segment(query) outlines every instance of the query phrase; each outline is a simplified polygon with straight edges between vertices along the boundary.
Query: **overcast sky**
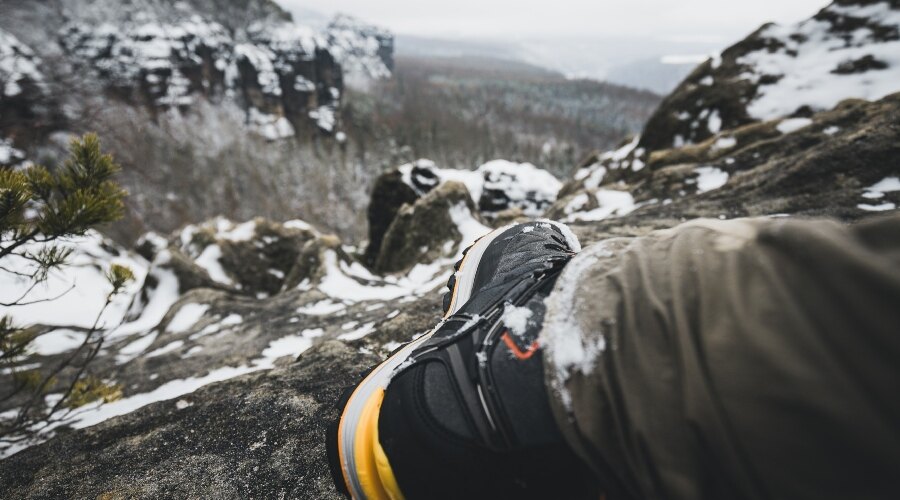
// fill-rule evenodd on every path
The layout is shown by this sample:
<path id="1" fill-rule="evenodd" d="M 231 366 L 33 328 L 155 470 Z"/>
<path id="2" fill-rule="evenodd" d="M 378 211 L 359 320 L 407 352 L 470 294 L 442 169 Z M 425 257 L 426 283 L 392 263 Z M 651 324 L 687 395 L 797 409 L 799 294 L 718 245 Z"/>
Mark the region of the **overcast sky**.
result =
<path id="1" fill-rule="evenodd" d="M 437 38 L 528 39 L 550 37 L 638 37 L 642 38 L 734 42 L 767 21 L 783 23 L 794 22 L 808 17 L 827 4 L 825 0 L 496 0 L 276 0 L 294 13 L 305 7 L 329 16 L 337 12 L 344 12 L 390 29 L 396 33 L 432 36 Z"/>

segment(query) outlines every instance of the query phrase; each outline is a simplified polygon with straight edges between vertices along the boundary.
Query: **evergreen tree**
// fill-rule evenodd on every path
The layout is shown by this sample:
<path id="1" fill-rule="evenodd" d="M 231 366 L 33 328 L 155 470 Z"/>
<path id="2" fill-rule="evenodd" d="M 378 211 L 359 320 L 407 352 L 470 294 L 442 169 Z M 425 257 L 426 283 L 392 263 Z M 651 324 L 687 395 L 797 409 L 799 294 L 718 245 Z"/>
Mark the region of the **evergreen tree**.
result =
<path id="1" fill-rule="evenodd" d="M 69 158 L 53 170 L 37 165 L 19 169 L 0 169 L 0 272 L 13 273 L 26 283 L 24 291 L 18 298 L 0 305 L 5 311 L 48 299 L 30 300 L 29 296 L 36 287 L 47 280 L 49 271 L 64 267 L 73 249 L 62 244 L 67 238 L 83 235 L 91 228 L 120 219 L 123 213 L 125 192 L 112 178 L 120 170 L 110 155 L 101 153 L 100 142 L 95 134 L 87 134 L 83 138 L 71 140 Z M 134 276 L 129 268 L 111 264 L 106 277 L 112 289 L 107 291 L 106 301 L 79 347 L 70 352 L 56 366 L 42 366 L 36 369 L 22 369 L 30 353 L 29 347 L 36 335 L 35 329 L 16 324 L 8 314 L 0 316 L 0 373 L 8 374 L 12 382 L 0 387 L 0 403 L 17 410 L 0 413 L 0 442 L 8 444 L 24 439 L 72 408 L 100 399 L 111 400 L 121 396 L 119 389 L 90 374 L 89 365 L 104 343 L 99 319 L 112 300 Z M 46 398 L 52 392 L 60 397 Z M 25 267 L 11 264 L 27 262 Z"/>

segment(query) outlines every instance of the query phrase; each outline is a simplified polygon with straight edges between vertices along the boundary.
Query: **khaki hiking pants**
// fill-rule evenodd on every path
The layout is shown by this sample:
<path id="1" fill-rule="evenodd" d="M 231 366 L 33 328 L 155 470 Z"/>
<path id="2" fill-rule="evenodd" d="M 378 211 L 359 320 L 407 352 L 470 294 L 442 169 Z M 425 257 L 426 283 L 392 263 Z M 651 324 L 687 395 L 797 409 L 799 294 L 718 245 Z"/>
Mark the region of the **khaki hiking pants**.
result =
<path id="1" fill-rule="evenodd" d="M 613 238 L 587 248 L 568 264 L 549 299 L 542 337 L 554 412 L 567 440 L 608 489 L 607 499 L 630 498 L 718 499 L 759 498 L 784 499 L 837 499 L 900 498 L 900 214 L 844 225 L 833 221 L 772 218 L 695 221 L 637 238 Z"/>

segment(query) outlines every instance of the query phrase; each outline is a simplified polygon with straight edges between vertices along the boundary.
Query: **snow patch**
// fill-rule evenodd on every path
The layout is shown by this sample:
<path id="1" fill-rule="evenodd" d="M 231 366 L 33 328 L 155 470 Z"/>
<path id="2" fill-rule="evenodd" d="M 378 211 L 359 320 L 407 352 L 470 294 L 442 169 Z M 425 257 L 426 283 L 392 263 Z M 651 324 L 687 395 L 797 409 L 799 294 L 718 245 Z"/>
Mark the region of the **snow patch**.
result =
<path id="1" fill-rule="evenodd" d="M 206 270 L 210 278 L 214 281 L 227 285 L 234 285 L 233 281 L 228 275 L 221 264 L 220 260 L 223 254 L 220 246 L 216 244 L 209 244 L 195 260 L 193 261 L 200 267 Z"/>
<path id="2" fill-rule="evenodd" d="M 28 345 L 29 350 L 41 356 L 50 356 L 60 354 L 74 350 L 83 344 L 87 336 L 86 333 L 76 331 L 68 329 L 58 329 L 43 334 L 35 338 Z"/>
<path id="3" fill-rule="evenodd" d="M 22 93 L 22 85 L 27 81 L 37 84 L 43 83 L 43 77 L 38 68 L 41 63 L 40 59 L 35 56 L 31 49 L 22 43 L 10 33 L 0 29 L 0 81 L 3 85 L 0 89 L 0 97 L 14 97 Z M 1 159 L 0 163 L 4 163 Z"/>
<path id="4" fill-rule="evenodd" d="M 599 189 L 593 194 L 599 206 L 597 208 L 584 212 L 578 212 L 568 215 L 564 220 L 565 222 L 586 221 L 598 221 L 613 216 L 621 216 L 626 215 L 638 208 L 631 193 L 624 191 L 604 189 Z"/>
<path id="5" fill-rule="evenodd" d="M 882 211 L 894 210 L 897 206 L 891 202 L 886 202 L 877 205 L 867 204 L 858 204 L 857 207 L 862 210 L 879 212 Z"/>
<path id="6" fill-rule="evenodd" d="M 409 186 L 420 196 L 448 181 L 462 182 L 477 206 L 485 196 L 490 196 L 496 206 L 521 208 L 526 215 L 536 217 L 542 214 L 556 199 L 562 183 L 548 172 L 529 163 L 517 163 L 504 160 L 493 160 L 482 165 L 474 171 L 438 168 L 431 160 L 421 159 L 398 167 L 403 182 Z"/>
<path id="7" fill-rule="evenodd" d="M 875 199 L 883 197 L 886 192 L 900 191 L 900 177 L 887 177 L 867 188 L 866 187 L 862 196 L 869 199 Z"/>
<path id="8" fill-rule="evenodd" d="M 564 405 L 571 410 L 571 398 L 565 387 L 565 382 L 574 371 L 590 375 L 599 357 L 606 347 L 606 339 L 601 331 L 584 332 L 577 320 L 576 307 L 579 290 L 578 284 L 582 277 L 599 259 L 612 256 L 612 252 L 601 242 L 585 249 L 569 262 L 560 276 L 554 290 L 545 300 L 547 311 L 538 342 L 545 348 L 545 359 L 549 359 L 553 370 L 551 385 L 559 394 Z"/>
<path id="9" fill-rule="evenodd" d="M 529 321 L 533 315 L 533 311 L 527 307 L 517 307 L 507 303 L 504 307 L 503 313 L 501 317 L 502 322 L 513 335 L 521 336 L 526 334 Z"/>
<path id="10" fill-rule="evenodd" d="M 162 347 L 150 352 L 145 355 L 146 358 L 150 358 L 160 356 L 174 351 L 179 349 L 184 346 L 184 340 L 176 340 Z"/>
<path id="11" fill-rule="evenodd" d="M 697 175 L 696 181 L 698 194 L 718 189 L 725 185 L 729 178 L 729 174 L 715 167 L 707 166 L 695 168 L 694 171 Z"/>
<path id="12" fill-rule="evenodd" d="M 129 267 L 135 273 L 135 280 L 126 285 L 122 293 L 114 297 L 99 321 L 98 326 L 104 328 L 120 323 L 126 315 L 131 301 L 140 289 L 148 268 L 148 262 L 138 255 L 123 249 L 92 229 L 83 236 L 74 237 L 58 242 L 60 247 L 72 249 L 67 266 L 51 271 L 46 281 L 27 293 L 32 281 L 16 272 L 31 276 L 36 270 L 36 266 L 31 260 L 15 255 L 9 255 L 3 258 L 3 268 L 14 272 L 0 271 L 0 302 L 10 303 L 24 296 L 23 301 L 29 304 L 12 307 L 0 306 L 0 315 L 9 315 L 20 326 L 39 324 L 88 328 L 92 327 L 104 304 L 111 287 L 106 277 L 110 264 L 117 264 Z M 36 254 L 49 245 L 44 243 L 32 243 L 18 248 L 19 253 Z"/>
<path id="13" fill-rule="evenodd" d="M 272 361 L 276 360 L 282 357 L 289 356 L 295 357 L 304 352 L 312 346 L 314 339 L 323 335 L 325 330 L 319 328 L 302 330 L 299 334 L 286 336 L 273 341 L 263 350 L 261 354 L 264 359 Z"/>
<path id="14" fill-rule="evenodd" d="M 366 336 L 371 333 L 377 330 L 374 326 L 375 322 L 371 322 L 365 324 L 358 328 L 350 332 L 339 335 L 337 339 L 348 341 L 357 340 Z"/>
<path id="15" fill-rule="evenodd" d="M 835 28 L 828 20 L 812 18 L 791 26 L 771 25 L 762 31 L 761 36 L 775 40 L 779 47 L 774 50 L 760 49 L 740 58 L 736 61 L 751 68 L 745 78 L 755 83 L 766 75 L 780 77 L 773 83 L 760 85 L 756 96 L 747 107 L 748 115 L 761 120 L 769 120 L 789 115 L 802 106 L 807 106 L 815 111 L 831 109 L 842 100 L 849 98 L 877 100 L 900 89 L 900 41 L 891 37 L 877 38 L 876 31 L 895 32 L 900 26 L 900 12 L 893 3 L 887 1 L 868 5 L 829 5 L 823 10 L 846 23 L 857 22 L 862 25 L 853 32 Z M 876 67 L 854 69 L 852 63 L 869 58 L 881 64 Z"/>
<path id="16" fill-rule="evenodd" d="M 808 118 L 804 118 L 789 118 L 781 121 L 776 127 L 777 130 L 783 134 L 788 134 L 794 132 L 812 124 L 812 120 Z"/>
<path id="17" fill-rule="evenodd" d="M 713 143 L 712 148 L 714 150 L 721 150 L 728 149 L 732 148 L 737 145 L 737 139 L 733 137 L 720 137 Z"/>
<path id="18" fill-rule="evenodd" d="M 166 332 L 177 333 L 184 333 L 197 323 L 209 309 L 209 305 L 203 304 L 189 303 L 182 306 L 168 324 L 166 328 Z"/>
<path id="19" fill-rule="evenodd" d="M 158 335 L 158 331 L 154 331 L 143 335 L 119 349 L 116 358 L 116 364 L 123 364 L 133 359 L 142 353 L 152 345 Z"/>

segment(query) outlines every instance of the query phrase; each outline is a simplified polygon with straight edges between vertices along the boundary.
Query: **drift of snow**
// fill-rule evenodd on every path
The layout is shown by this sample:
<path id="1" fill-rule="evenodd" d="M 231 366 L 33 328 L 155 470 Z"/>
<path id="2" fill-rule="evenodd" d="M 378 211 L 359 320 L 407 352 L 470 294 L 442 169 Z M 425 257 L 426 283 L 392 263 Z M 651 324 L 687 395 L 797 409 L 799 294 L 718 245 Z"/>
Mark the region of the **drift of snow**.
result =
<path id="1" fill-rule="evenodd" d="M 273 361 L 285 356 L 297 356 L 311 347 L 313 343 L 313 339 L 324 335 L 324 330 L 320 328 L 303 330 L 298 335 L 291 335 L 274 340 L 262 351 L 261 355 L 266 359 Z"/>
<path id="2" fill-rule="evenodd" d="M 108 294 L 112 288 L 105 275 L 112 263 L 129 267 L 135 273 L 135 280 L 126 285 L 122 293 L 114 297 L 99 322 L 99 326 L 114 326 L 123 320 L 133 296 L 140 288 L 149 265 L 142 257 L 122 249 L 95 231 L 88 231 L 84 236 L 74 237 L 61 242 L 60 246 L 73 249 L 67 265 L 50 273 L 46 282 L 40 284 L 24 297 L 23 302 L 35 302 L 13 307 L 0 306 L 0 316 L 9 315 L 20 326 L 39 324 L 90 328 L 103 307 Z M 22 297 L 31 285 L 31 279 L 0 270 L 0 302 L 10 303 Z M 33 274 L 36 265 L 28 259 L 9 254 L 3 260 L 4 268 L 20 273 Z M 35 243 L 19 247 L 19 252 L 36 253 L 47 244 Z"/>
<path id="3" fill-rule="evenodd" d="M 147 334 L 140 336 L 136 339 L 118 350 L 118 354 L 116 356 L 116 364 L 122 364 L 132 360 L 147 349 L 155 340 L 158 335 L 158 331 L 154 331 Z"/>
<path id="4" fill-rule="evenodd" d="M 449 213 L 450 217 L 456 225 L 458 230 L 461 235 L 460 251 L 457 255 L 461 255 L 461 250 L 469 246 L 482 236 L 490 232 L 490 228 L 486 227 L 477 220 L 465 204 L 460 203 L 450 208 Z"/>
<path id="5" fill-rule="evenodd" d="M 862 196 L 871 199 L 882 198 L 886 192 L 900 191 L 900 177 L 886 177 L 875 184 L 866 188 Z"/>
<path id="6" fill-rule="evenodd" d="M 537 217 L 556 200 L 557 195 L 562 186 L 561 182 L 548 172 L 529 163 L 517 163 L 504 160 L 493 160 L 482 165 L 474 171 L 438 168 L 431 160 L 421 159 L 398 167 L 403 182 L 408 185 L 420 196 L 441 184 L 450 181 L 462 182 L 477 206 L 486 192 L 501 193 L 508 207 L 520 207 L 527 216 Z"/>
<path id="7" fill-rule="evenodd" d="M 582 212 L 575 212 L 567 216 L 563 222 L 588 221 L 598 221 L 611 216 L 621 216 L 626 215 L 638 208 L 632 195 L 628 191 L 623 191 L 604 189 L 599 189 L 593 194 L 599 206 L 594 209 Z"/>
<path id="8" fill-rule="evenodd" d="M 357 340 L 364 337 L 369 334 L 375 331 L 374 323 L 366 323 L 360 327 L 350 332 L 345 333 L 338 336 L 338 339 L 348 341 Z"/>
<path id="9" fill-rule="evenodd" d="M 184 340 L 176 340 L 162 347 L 148 353 L 144 356 L 147 358 L 157 357 L 174 351 L 180 348 L 184 345 Z"/>
<path id="10" fill-rule="evenodd" d="M 732 148 L 737 145 L 737 140 L 733 137 L 720 137 L 713 143 L 712 148 L 714 150 L 721 150 L 728 149 Z"/>
<path id="11" fill-rule="evenodd" d="M 50 356 L 71 351 L 81 346 L 86 337 L 85 333 L 67 329 L 57 329 L 38 336 L 28 345 L 28 349 L 42 356 Z"/>
<path id="12" fill-rule="evenodd" d="M 867 204 L 858 204 L 857 207 L 863 210 L 876 212 L 892 210 L 896 208 L 895 204 L 891 202 L 885 202 L 877 205 Z"/>
<path id="13" fill-rule="evenodd" d="M 204 304 L 188 303 L 181 307 L 170 321 L 165 330 L 172 333 L 181 333 L 185 332 L 198 322 L 209 309 L 209 305 Z"/>
<path id="14" fill-rule="evenodd" d="M 585 187 L 589 189 L 596 189 L 601 183 L 607 172 L 607 167 L 603 164 L 608 164 L 611 169 L 618 169 L 628 164 L 624 160 L 634 153 L 631 166 L 633 171 L 640 171 L 644 166 L 644 162 L 638 158 L 643 155 L 643 148 L 636 150 L 640 140 L 640 136 L 636 135 L 627 143 L 618 149 L 605 152 L 599 156 L 596 162 L 577 171 L 574 177 L 576 181 L 583 181 Z"/>
<path id="15" fill-rule="evenodd" d="M 600 259 L 613 255 L 601 242 L 587 248 L 573 258 L 563 270 L 553 291 L 545 300 L 547 310 L 539 339 L 540 344 L 544 346 L 546 359 L 549 359 L 553 370 L 551 385 L 559 394 L 563 403 L 567 408 L 571 409 L 571 397 L 565 387 L 565 382 L 574 371 L 590 375 L 597 360 L 606 347 L 606 340 L 602 331 L 584 332 L 577 320 L 576 309 L 579 279 Z"/>
<path id="16" fill-rule="evenodd" d="M 43 79 L 38 67 L 41 62 L 30 49 L 10 33 L 0 29 L 0 82 L 3 86 L 0 90 L 0 96 L 13 97 L 21 93 L 23 80 L 29 80 L 35 84 L 40 83 Z M 0 163 L 4 163 L 1 158 Z"/>
<path id="17" fill-rule="evenodd" d="M 528 323 L 534 312 L 527 307 L 517 307 L 507 303 L 504 307 L 501 319 L 504 326 L 514 335 L 521 336 L 527 333 L 527 329 Z"/>
<path id="18" fill-rule="evenodd" d="M 220 246 L 216 244 L 212 244 L 207 246 L 199 256 L 194 261 L 198 266 L 206 270 L 210 278 L 215 281 L 227 285 L 232 285 L 233 281 L 228 275 L 221 264 L 220 259 L 222 256 L 222 251 Z"/>
<path id="19" fill-rule="evenodd" d="M 484 181 L 483 190 L 501 191 L 508 200 L 510 206 L 522 208 L 526 216 L 536 217 L 543 213 L 544 209 L 555 201 L 558 193 L 563 184 L 551 174 L 545 170 L 540 169 L 529 163 L 515 163 L 504 160 L 494 160 L 480 166 L 477 171 L 482 174 Z"/>
<path id="20" fill-rule="evenodd" d="M 78 410 L 69 422 L 71 426 L 77 429 L 88 427 L 117 416 L 126 414 L 144 406 L 157 402 L 176 398 L 195 391 L 201 387 L 216 382 L 227 380 L 248 373 L 262 369 L 257 366 L 240 366 L 238 367 L 224 367 L 212 370 L 206 376 L 194 377 L 170 381 L 147 393 L 136 394 L 113 402 L 103 404 L 97 403 L 92 403 Z"/>
<path id="21" fill-rule="evenodd" d="M 178 279 L 172 271 L 164 267 L 171 259 L 171 253 L 166 249 L 157 254 L 147 275 L 153 277 L 156 286 L 144 288 L 148 296 L 136 295 L 126 315 L 126 321 L 106 335 L 108 339 L 117 339 L 133 334 L 146 332 L 156 327 L 179 298 L 179 284 Z M 143 299 L 147 299 L 146 304 Z"/>
<path id="22" fill-rule="evenodd" d="M 812 120 L 808 118 L 799 117 L 801 118 L 790 118 L 782 120 L 776 127 L 777 130 L 783 134 L 788 134 L 801 129 L 813 123 Z"/>
<path id="23" fill-rule="evenodd" d="M 718 133 L 721 129 L 722 121 L 719 115 L 718 110 L 713 110 L 709 115 L 707 122 L 707 127 L 710 132 L 714 134 Z"/>
<path id="24" fill-rule="evenodd" d="M 696 180 L 698 193 L 702 193 L 718 189 L 725 185 L 729 178 L 729 174 L 726 172 L 714 167 L 706 166 L 693 169 L 697 176 Z"/>
<path id="25" fill-rule="evenodd" d="M 859 23 L 860 27 L 848 34 L 834 29 L 830 21 L 812 18 L 792 26 L 770 25 L 762 31 L 761 36 L 775 40 L 779 45 L 776 50 L 761 49 L 745 55 L 736 61 L 751 68 L 745 75 L 752 82 L 757 82 L 765 75 L 781 77 L 771 84 L 760 84 L 757 95 L 747 106 L 748 115 L 761 120 L 769 120 L 789 115 L 802 106 L 808 106 L 814 110 L 831 109 L 842 100 L 849 98 L 877 100 L 900 89 L 900 41 L 889 37 L 878 39 L 876 31 L 866 25 L 872 26 L 883 32 L 896 32 L 900 23 L 900 11 L 888 1 L 867 5 L 830 5 L 824 10 L 842 20 L 844 24 Z M 853 63 L 868 58 L 881 63 L 884 67 L 854 69 Z"/>

